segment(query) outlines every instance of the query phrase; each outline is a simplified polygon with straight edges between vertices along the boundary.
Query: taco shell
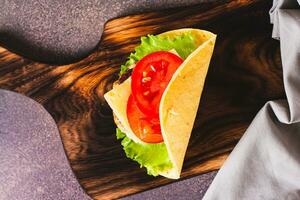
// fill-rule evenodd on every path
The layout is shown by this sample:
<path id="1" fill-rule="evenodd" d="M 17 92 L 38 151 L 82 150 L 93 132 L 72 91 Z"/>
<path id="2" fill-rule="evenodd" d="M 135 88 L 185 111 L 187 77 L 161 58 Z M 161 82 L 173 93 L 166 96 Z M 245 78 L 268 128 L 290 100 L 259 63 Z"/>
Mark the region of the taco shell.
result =
<path id="1" fill-rule="evenodd" d="M 195 44 L 197 47 L 184 61 L 176 71 L 164 92 L 160 104 L 159 113 L 162 135 L 167 148 L 168 154 L 174 168 L 172 168 L 159 174 L 168 178 L 176 179 L 179 178 L 182 169 L 183 163 L 189 140 L 198 108 L 206 76 L 213 51 L 216 38 L 216 35 L 207 31 L 196 29 L 180 29 L 159 34 L 162 37 L 171 38 L 187 33 L 191 33 L 195 39 Z M 128 98 L 131 92 L 131 78 L 129 78 L 120 85 L 114 85 L 113 89 L 105 94 L 104 97 L 112 109 L 118 121 L 117 125 L 129 138 L 136 142 L 143 143 L 133 132 L 130 128 L 126 113 L 127 103 Z"/>

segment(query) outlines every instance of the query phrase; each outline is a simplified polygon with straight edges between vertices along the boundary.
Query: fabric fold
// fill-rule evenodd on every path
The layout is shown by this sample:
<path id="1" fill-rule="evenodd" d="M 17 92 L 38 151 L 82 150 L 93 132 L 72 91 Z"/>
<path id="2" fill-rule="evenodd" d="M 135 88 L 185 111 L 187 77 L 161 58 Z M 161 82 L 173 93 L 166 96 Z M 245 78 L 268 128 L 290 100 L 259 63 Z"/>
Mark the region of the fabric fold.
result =
<path id="1" fill-rule="evenodd" d="M 280 40 L 280 44 L 283 72 L 284 86 L 287 98 L 284 100 L 270 101 L 260 110 L 243 136 L 220 170 L 204 197 L 205 200 L 218 199 L 231 199 L 229 200 L 242 199 L 300 199 L 300 87 L 300 7 L 296 0 L 279 0 L 274 2 L 273 6 L 270 11 L 270 15 L 271 21 L 274 25 L 273 30 L 273 37 Z"/>

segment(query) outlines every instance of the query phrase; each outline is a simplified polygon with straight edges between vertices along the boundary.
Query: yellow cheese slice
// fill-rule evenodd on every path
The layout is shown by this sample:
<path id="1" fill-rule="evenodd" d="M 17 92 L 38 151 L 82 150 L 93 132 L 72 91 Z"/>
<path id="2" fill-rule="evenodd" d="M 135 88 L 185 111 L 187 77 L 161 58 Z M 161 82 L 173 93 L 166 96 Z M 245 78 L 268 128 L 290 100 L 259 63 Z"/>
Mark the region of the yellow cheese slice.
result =
<path id="1" fill-rule="evenodd" d="M 123 132 L 131 139 L 135 142 L 140 143 L 145 143 L 137 137 L 133 132 L 131 129 L 128 121 L 126 112 L 128 99 L 131 93 L 131 78 L 126 79 L 122 84 L 116 84 L 114 85 L 112 90 L 103 95 L 109 105 L 113 111 L 114 115 L 116 116 L 119 121 L 121 125 L 118 126 L 121 130 Z"/>

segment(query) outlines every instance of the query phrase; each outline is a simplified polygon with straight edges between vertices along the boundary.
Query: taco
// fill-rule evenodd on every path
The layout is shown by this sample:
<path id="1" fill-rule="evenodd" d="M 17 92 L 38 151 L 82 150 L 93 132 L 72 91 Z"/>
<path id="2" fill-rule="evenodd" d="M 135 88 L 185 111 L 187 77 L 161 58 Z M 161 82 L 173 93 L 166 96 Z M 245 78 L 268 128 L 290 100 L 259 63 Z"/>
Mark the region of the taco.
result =
<path id="1" fill-rule="evenodd" d="M 117 128 L 116 134 L 122 145 L 127 157 L 139 163 L 141 167 L 145 167 L 149 175 L 155 176 L 160 175 L 174 179 L 179 179 L 182 168 L 184 159 L 200 100 L 208 68 L 213 51 L 216 38 L 216 35 L 207 31 L 196 29 L 180 29 L 163 33 L 155 36 L 151 35 L 141 38 L 141 43 L 129 57 L 129 59 L 121 68 L 119 80 L 115 82 L 111 91 L 107 92 L 104 96 L 112 110 Z"/>

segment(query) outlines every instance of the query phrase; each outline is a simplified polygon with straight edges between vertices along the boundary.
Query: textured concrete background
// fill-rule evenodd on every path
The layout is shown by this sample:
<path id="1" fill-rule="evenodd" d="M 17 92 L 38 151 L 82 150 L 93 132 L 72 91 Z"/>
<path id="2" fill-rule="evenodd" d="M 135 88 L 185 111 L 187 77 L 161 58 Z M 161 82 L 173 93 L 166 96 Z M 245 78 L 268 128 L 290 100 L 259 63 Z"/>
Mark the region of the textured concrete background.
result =
<path id="1" fill-rule="evenodd" d="M 102 0 L 89 0 L 85 1 L 75 0 L 61 0 L 57 1 L 39 0 L 0 0 L 0 44 L 14 49 L 31 58 L 45 62 L 58 63 L 67 63 L 80 58 L 90 53 L 99 42 L 105 21 L 123 15 L 147 11 L 195 4 L 204 1 L 200 0 L 139 0 L 114 0 L 110 1 Z M 1 90 L 0 96 L 0 199 L 82 199 L 87 198 L 76 181 L 63 152 L 59 134 L 52 119 L 41 106 L 22 96 Z M 132 196 L 125 199 L 200 199 L 206 190 L 215 175 L 215 172 L 192 178 Z"/>
<path id="2" fill-rule="evenodd" d="M 10 48 L 20 51 L 27 56 L 32 57 L 36 60 L 41 60 L 45 62 L 58 63 L 66 63 L 82 57 L 90 53 L 100 41 L 104 23 L 109 19 L 133 13 L 141 13 L 146 11 L 162 9 L 172 7 L 176 7 L 197 4 L 208 0 L 112 0 L 61 0 L 57 1 L 39 0 L 0 0 L 0 42 L 5 44 Z"/>
<path id="3" fill-rule="evenodd" d="M 80 199 L 85 200 L 90 199 L 81 188 L 70 167 L 60 138 L 58 130 L 54 121 L 50 115 L 42 106 L 30 99 L 22 95 L 16 93 L 0 90 L 0 184 L 0 200 L 51 200 L 58 199 Z"/>

